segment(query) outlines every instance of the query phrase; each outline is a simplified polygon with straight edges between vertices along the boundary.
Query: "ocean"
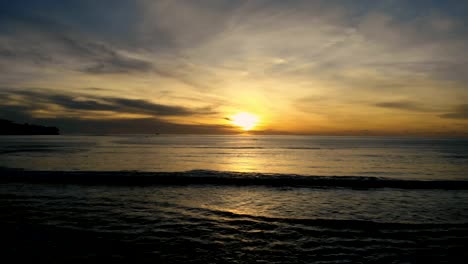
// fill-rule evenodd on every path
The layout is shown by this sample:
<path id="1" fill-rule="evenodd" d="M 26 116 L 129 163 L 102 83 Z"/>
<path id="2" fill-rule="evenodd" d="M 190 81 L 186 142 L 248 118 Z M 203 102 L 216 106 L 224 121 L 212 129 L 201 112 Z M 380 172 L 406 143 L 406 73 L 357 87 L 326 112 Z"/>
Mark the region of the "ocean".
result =
<path id="1" fill-rule="evenodd" d="M 234 136 L 166 135 L 71 136 L 5 136 L 0 138 L 0 223 L 3 257 L 11 262 L 42 261 L 53 263 L 113 262 L 162 263 L 465 263 L 468 251 L 468 139 L 373 137 L 277 136 L 242 135 Z"/>

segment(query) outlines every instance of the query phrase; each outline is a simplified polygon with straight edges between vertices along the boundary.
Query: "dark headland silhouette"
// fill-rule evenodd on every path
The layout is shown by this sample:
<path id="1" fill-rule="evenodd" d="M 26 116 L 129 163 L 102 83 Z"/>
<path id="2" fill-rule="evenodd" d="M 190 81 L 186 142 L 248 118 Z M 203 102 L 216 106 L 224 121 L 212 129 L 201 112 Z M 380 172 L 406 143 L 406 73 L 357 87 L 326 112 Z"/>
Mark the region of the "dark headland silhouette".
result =
<path id="1" fill-rule="evenodd" d="M 60 133 L 58 127 L 50 127 L 38 125 L 28 124 L 29 123 L 22 124 L 14 123 L 13 121 L 2 119 L 0 119 L 0 135 L 59 135 Z"/>

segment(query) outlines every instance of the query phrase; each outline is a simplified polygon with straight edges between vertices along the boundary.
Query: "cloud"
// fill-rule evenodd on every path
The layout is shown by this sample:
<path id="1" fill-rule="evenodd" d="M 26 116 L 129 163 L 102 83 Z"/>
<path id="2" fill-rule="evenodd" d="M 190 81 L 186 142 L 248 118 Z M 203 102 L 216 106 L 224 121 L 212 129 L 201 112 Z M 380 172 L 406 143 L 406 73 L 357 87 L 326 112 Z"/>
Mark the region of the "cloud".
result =
<path id="1" fill-rule="evenodd" d="M 209 108 L 210 107 L 198 109 L 189 109 L 184 107 L 176 106 L 171 106 L 153 103 L 145 100 L 141 100 L 121 98 L 102 98 L 103 100 L 123 109 L 134 109 L 143 113 L 154 113 L 154 115 L 163 115 L 182 116 L 198 114 L 211 114 L 216 113 Z"/>
<path id="2" fill-rule="evenodd" d="M 195 63 L 179 52 L 177 46 L 167 47 L 159 47 L 159 43 L 166 33 L 162 32 L 156 34 L 157 39 L 150 43 L 140 43 L 142 46 L 127 45 L 121 42 L 116 42 L 100 39 L 92 30 L 87 32 L 79 31 L 76 27 L 72 27 L 64 22 L 38 16 L 26 17 L 17 15 L 0 18 L 0 22 L 5 22 L 5 30 L 0 32 L 0 68 L 6 72 L 8 77 L 0 79 L 6 85 L 15 85 L 21 80 L 29 78 L 35 80 L 47 75 L 55 74 L 49 69 L 54 69 L 61 74 L 70 75 L 70 71 L 80 72 L 86 75 L 110 75 L 128 76 L 134 74 L 149 76 L 158 76 L 174 80 L 190 87 L 203 89 L 212 88 L 222 82 L 222 78 L 217 77 L 214 69 L 209 66 Z"/>
<path id="3" fill-rule="evenodd" d="M 177 80 L 194 87 L 209 87 L 213 80 L 220 81 L 214 72 L 229 65 L 240 70 L 249 70 L 252 74 L 276 76 L 315 76 L 319 78 L 334 78 L 341 76 L 343 81 L 349 83 L 345 77 L 348 71 L 357 68 L 372 69 L 385 74 L 427 74 L 434 78 L 466 80 L 467 60 L 459 60 L 467 55 L 467 38 L 462 35 L 464 19 L 430 11 L 435 8 L 448 12 L 455 3 L 433 7 L 410 4 L 403 1 L 381 4 L 359 1 L 347 4 L 335 1 L 262 1 L 258 3 L 247 1 L 142 1 L 129 1 L 72 3 L 73 13 L 69 6 L 56 1 L 48 1 L 40 5 L 30 2 L 31 10 L 39 10 L 28 16 L 19 13 L 25 9 L 6 4 L 4 9 L 10 11 L 8 30 L 0 40 L 0 55 L 14 65 L 19 63 L 18 59 L 64 66 L 94 75 L 140 73 L 156 74 Z M 402 6 L 411 10 L 413 19 L 402 19 Z M 280 64 L 264 63 L 275 58 L 287 62 Z M 104 12 L 109 7 L 123 18 L 121 22 L 113 12 Z M 81 16 L 97 23 L 90 23 L 80 20 Z M 125 39 L 138 39 L 130 46 Z M 133 15 L 124 15 L 123 10 L 131 10 Z"/>
<path id="4" fill-rule="evenodd" d="M 392 118 L 407 118 L 407 125 L 425 129 L 439 122 L 455 124 L 462 114 L 457 110 L 445 113 L 446 121 L 436 117 L 450 107 L 468 99 L 466 84 L 468 80 L 468 18 L 466 1 L 385 1 L 293 0 L 289 1 L 267 0 L 258 1 L 202 0 L 198 1 L 182 0 L 104 0 L 100 1 L 19 0 L 0 2 L 0 87 L 51 87 L 63 91 L 22 97 L 21 105 L 31 104 L 32 109 L 17 110 L 36 115 L 45 111 L 59 115 L 92 116 L 96 111 L 140 115 L 147 117 L 172 118 L 189 123 L 193 115 L 211 115 L 214 123 L 216 114 L 212 107 L 193 109 L 190 105 L 215 105 L 219 98 L 218 108 L 226 112 L 251 109 L 270 117 L 272 129 L 310 130 L 340 122 L 340 129 L 349 129 L 358 124 L 366 129 L 383 122 L 371 122 L 380 117 L 388 124 Z M 362 113 L 373 111 L 376 107 L 414 112 L 391 117 L 384 111 L 374 111 L 376 118 L 362 117 Z M 436 118 L 419 122 L 416 112 L 433 112 Z M 299 120 L 288 124 L 277 117 L 286 115 Z M 83 87 L 111 87 L 113 91 L 97 90 L 84 90 Z M 157 104 L 157 97 L 169 102 L 178 102 L 173 105 Z M 164 90 L 173 92 L 164 98 L 159 97 Z M 72 90 L 86 92 L 90 94 L 73 94 Z M 414 98 L 416 102 L 402 100 L 398 98 Z M 183 99 L 195 96 L 199 101 Z M 220 119 L 229 113 L 222 113 Z"/>
<path id="5" fill-rule="evenodd" d="M 384 102 L 376 103 L 375 106 L 385 108 L 395 109 L 399 110 L 414 111 L 421 112 L 434 111 L 424 106 L 419 103 L 410 101 L 406 101 L 402 100 L 404 101 L 396 101 Z"/>
<path id="6" fill-rule="evenodd" d="M 33 119 L 31 115 L 31 113 L 34 109 L 35 108 L 27 105 L 8 105 L 0 104 L 0 118 L 9 120 L 16 121 L 28 122 Z"/>
<path id="7" fill-rule="evenodd" d="M 151 63 L 140 60 L 122 57 L 115 57 L 110 59 L 99 62 L 92 66 L 84 68 L 83 71 L 87 73 L 96 74 L 107 74 L 120 73 L 139 72 L 143 72 L 151 70 Z"/>
<path id="8" fill-rule="evenodd" d="M 145 115 L 157 117 L 174 116 L 209 115 L 217 114 L 214 110 L 209 107 L 198 108 L 194 109 L 178 106 L 160 104 L 141 99 L 133 99 L 113 97 L 103 97 L 90 95 L 72 94 L 56 94 L 49 90 L 35 91 L 18 90 L 16 91 L 10 91 L 2 92 L 4 98 L 0 103 L 0 108 L 9 107 L 22 107 L 19 112 L 23 112 L 26 110 L 29 112 L 41 110 L 47 110 L 53 107 L 58 106 L 67 110 L 91 111 L 111 111 L 117 113 L 125 113 Z"/>
<path id="9" fill-rule="evenodd" d="M 68 36 L 63 36 L 59 38 L 65 47 L 68 53 L 74 57 L 83 58 L 87 58 L 91 65 L 83 68 L 82 71 L 93 74 L 129 73 L 132 72 L 146 72 L 152 69 L 152 65 L 150 62 L 140 59 L 134 58 L 121 54 L 116 50 L 105 44 L 93 41 L 80 41 L 75 38 Z"/>
<path id="10" fill-rule="evenodd" d="M 468 121 L 468 104 L 463 104 L 456 107 L 453 112 L 448 113 L 441 115 L 442 118 L 457 119 L 467 119 Z"/>
<path id="11" fill-rule="evenodd" d="M 114 119 L 96 120 L 92 120 L 68 118 L 48 118 L 46 119 L 36 118 L 30 121 L 45 125 L 59 127 L 62 133 L 78 133 L 101 134 L 144 134 L 165 133 L 188 134 L 229 134 L 238 133 L 237 130 L 230 126 L 201 124 L 180 124 L 156 118 L 146 118 L 124 119 L 118 118 Z"/>
<path id="12" fill-rule="evenodd" d="M 222 125 L 200 124 L 180 124 L 157 118 L 135 118 L 131 119 L 125 118 L 103 119 L 102 120 L 59 117 L 55 118 L 41 118 L 31 116 L 28 112 L 21 112 L 21 110 L 27 110 L 19 107 L 5 106 L 1 107 L 0 119 L 13 120 L 22 123 L 30 123 L 51 126 L 55 126 L 59 128 L 61 132 L 66 134 L 71 133 L 106 134 L 143 134 L 166 133 L 189 134 L 233 134 L 239 131 L 231 126 Z"/>
<path id="13" fill-rule="evenodd" d="M 0 33 L 0 63 L 4 63 L 23 67 L 29 65 L 34 67 L 41 66 L 66 68 L 92 74 L 118 74 L 138 72 L 149 72 L 152 68 L 152 63 L 146 60 L 137 57 L 138 54 L 130 52 L 117 48 L 110 44 L 99 40 L 89 33 L 76 31 L 76 30 L 58 22 L 43 18 L 16 16 L 8 16 L 2 19 L 7 29 L 6 31 Z"/>
<path id="14" fill-rule="evenodd" d="M 59 127 L 63 133 L 175 133 L 215 134 L 238 133 L 232 126 L 209 124 L 182 124 L 164 119 L 168 117 L 183 117 L 190 118 L 197 115 L 213 115 L 217 114 L 214 110 L 208 107 L 194 109 L 180 106 L 167 105 L 154 103 L 143 99 L 133 99 L 113 97 L 103 97 L 80 94 L 55 94 L 51 91 L 47 90 L 28 91 L 24 90 L 9 90 L 0 92 L 1 97 L 0 104 L 0 118 L 20 122 L 36 123 Z M 146 117 L 121 118 L 118 114 L 129 114 L 145 115 Z M 100 111 L 115 113 L 112 115 L 99 115 Z M 49 116 L 45 117 L 39 113 L 50 112 Z M 52 110 L 59 106 L 62 110 Z"/>

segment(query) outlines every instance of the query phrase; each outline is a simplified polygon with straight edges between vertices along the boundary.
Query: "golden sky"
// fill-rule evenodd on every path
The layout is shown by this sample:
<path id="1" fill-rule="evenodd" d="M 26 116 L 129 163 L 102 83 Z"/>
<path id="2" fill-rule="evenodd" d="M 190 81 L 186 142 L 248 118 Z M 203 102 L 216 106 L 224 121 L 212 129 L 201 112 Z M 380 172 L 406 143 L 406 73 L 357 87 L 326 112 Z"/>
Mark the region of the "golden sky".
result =
<path id="1" fill-rule="evenodd" d="M 238 133 L 244 131 L 234 124 L 232 117 L 240 113 L 250 113 L 258 117 L 258 123 L 251 129 L 250 133 L 284 134 L 379 135 L 421 135 L 468 136 L 468 59 L 467 4 L 462 1 L 296 1 L 122 1 L 20 1 L 0 4 L 0 71 L 0 117 L 20 122 L 33 122 L 57 126 L 67 133 L 199 133 L 211 134 Z"/>

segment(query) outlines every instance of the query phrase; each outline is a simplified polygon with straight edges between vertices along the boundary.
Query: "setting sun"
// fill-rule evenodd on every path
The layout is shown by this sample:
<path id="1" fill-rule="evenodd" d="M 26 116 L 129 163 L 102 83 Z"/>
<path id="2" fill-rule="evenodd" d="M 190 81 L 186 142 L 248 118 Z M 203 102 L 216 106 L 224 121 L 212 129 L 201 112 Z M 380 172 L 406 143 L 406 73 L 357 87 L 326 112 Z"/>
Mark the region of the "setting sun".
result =
<path id="1" fill-rule="evenodd" d="M 254 115 L 250 113 L 242 112 L 232 116 L 230 119 L 233 124 L 240 127 L 243 130 L 248 131 L 255 127 L 260 119 L 255 115 Z"/>

